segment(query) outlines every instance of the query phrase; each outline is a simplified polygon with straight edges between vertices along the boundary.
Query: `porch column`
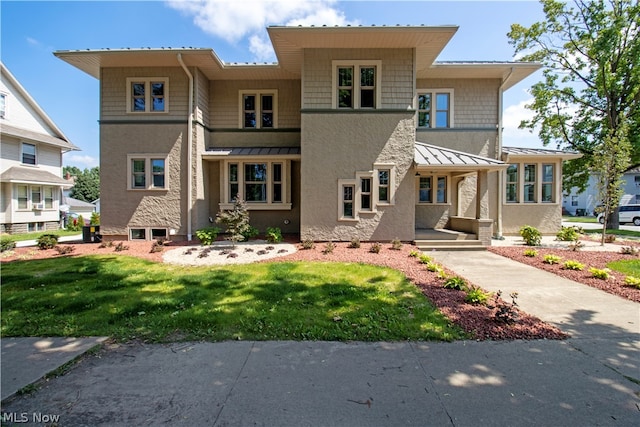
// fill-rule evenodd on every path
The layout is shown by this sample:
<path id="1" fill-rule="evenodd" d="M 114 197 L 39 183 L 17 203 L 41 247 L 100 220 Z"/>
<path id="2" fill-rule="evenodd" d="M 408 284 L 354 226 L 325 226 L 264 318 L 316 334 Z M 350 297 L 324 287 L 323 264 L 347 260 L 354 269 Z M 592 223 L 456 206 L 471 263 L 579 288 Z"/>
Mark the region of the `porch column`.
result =
<path id="1" fill-rule="evenodd" d="M 489 218 L 489 201 L 488 178 L 488 173 L 485 169 L 477 172 L 476 206 L 476 219 L 485 219 Z"/>

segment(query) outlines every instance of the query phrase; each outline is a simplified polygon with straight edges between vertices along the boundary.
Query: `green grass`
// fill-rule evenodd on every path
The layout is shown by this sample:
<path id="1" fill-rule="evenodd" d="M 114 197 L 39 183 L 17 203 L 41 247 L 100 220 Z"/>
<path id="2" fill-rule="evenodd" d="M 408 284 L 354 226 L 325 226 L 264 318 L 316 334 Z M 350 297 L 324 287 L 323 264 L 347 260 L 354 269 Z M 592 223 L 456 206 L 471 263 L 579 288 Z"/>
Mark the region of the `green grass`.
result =
<path id="1" fill-rule="evenodd" d="M 606 234 L 617 235 L 615 236 L 634 238 L 640 238 L 640 232 L 636 231 L 627 230 L 623 230 L 607 229 Z M 600 235 L 602 234 L 602 227 L 598 229 L 583 229 L 584 234 Z"/>
<path id="2" fill-rule="evenodd" d="M 607 264 L 607 268 L 617 271 L 626 275 L 630 275 L 636 277 L 640 277 L 640 259 L 633 259 L 631 260 L 624 260 L 614 261 Z"/>
<path id="3" fill-rule="evenodd" d="M 465 337 L 464 333 L 453 325 L 399 272 L 391 269 L 356 263 L 318 263 L 306 262 L 264 263 L 219 267 L 181 267 L 154 263 L 132 257 L 104 255 L 44 260 L 21 261 L 4 264 L 2 268 L 2 314 L 0 329 L 2 336 L 111 336 L 118 340 L 142 339 L 152 341 L 202 340 L 215 341 L 236 339 L 257 340 L 344 340 L 378 341 L 417 340 L 453 340 Z"/>
<path id="4" fill-rule="evenodd" d="M 51 231 L 44 231 L 28 233 L 18 234 L 2 234 L 2 237 L 10 239 L 14 241 L 36 240 L 40 236 L 44 234 L 54 234 L 60 237 L 65 236 L 73 236 L 82 234 L 82 230 L 78 231 L 58 230 L 53 230 Z"/>
<path id="5" fill-rule="evenodd" d="M 563 216 L 562 218 L 564 222 L 565 221 L 579 223 L 597 223 L 597 218 L 594 216 L 575 216 L 577 217 L 569 216 Z"/>

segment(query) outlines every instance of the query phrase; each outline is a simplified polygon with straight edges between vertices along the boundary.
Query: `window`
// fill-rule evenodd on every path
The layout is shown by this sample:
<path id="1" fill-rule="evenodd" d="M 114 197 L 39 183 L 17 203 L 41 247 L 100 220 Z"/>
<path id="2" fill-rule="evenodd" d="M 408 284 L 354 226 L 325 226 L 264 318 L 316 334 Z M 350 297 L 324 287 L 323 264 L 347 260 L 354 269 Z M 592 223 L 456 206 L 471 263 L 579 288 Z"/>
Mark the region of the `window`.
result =
<path id="1" fill-rule="evenodd" d="M 524 202 L 535 203 L 536 201 L 536 164 L 524 164 L 524 194 L 523 196 Z"/>
<path id="2" fill-rule="evenodd" d="M 130 239 L 133 240 L 146 240 L 146 229 L 142 228 L 133 228 L 131 229 L 130 230 Z"/>
<path id="3" fill-rule="evenodd" d="M 27 209 L 28 207 L 28 187 L 25 185 L 18 185 L 17 187 L 17 191 L 18 209 Z"/>
<path id="4" fill-rule="evenodd" d="M 355 190 L 353 185 L 342 185 L 342 218 L 354 218 L 354 194 Z"/>
<path id="5" fill-rule="evenodd" d="M 129 228 L 129 240 L 147 240 L 148 236 L 152 240 L 164 239 L 168 239 L 168 230 L 165 228 Z"/>
<path id="6" fill-rule="evenodd" d="M 32 205 L 34 204 L 38 204 L 42 202 L 42 192 L 41 187 L 37 186 L 32 186 L 31 189 L 31 199 Z"/>
<path id="7" fill-rule="evenodd" d="M 381 61 L 341 61 L 333 61 L 333 100 L 332 104 L 337 108 L 342 109 L 372 109 L 379 108 L 381 100 L 381 94 L 379 89 L 381 85 L 381 78 L 379 70 L 381 69 Z"/>
<path id="8" fill-rule="evenodd" d="M 277 127 L 277 90 L 262 90 L 260 91 L 240 91 L 240 101 L 242 108 L 240 122 L 240 128 L 249 129 L 269 129 Z"/>
<path id="9" fill-rule="evenodd" d="M 378 202 L 390 203 L 390 194 L 389 190 L 390 180 L 390 170 L 386 169 L 382 169 L 378 171 Z"/>
<path id="10" fill-rule="evenodd" d="M 129 189 L 154 190 L 163 190 L 167 189 L 166 176 L 166 159 L 158 155 L 129 155 L 129 174 L 130 178 Z"/>
<path id="11" fill-rule="evenodd" d="M 44 193 L 44 205 L 45 209 L 52 209 L 53 207 L 53 188 L 51 187 L 44 187 L 43 191 Z"/>
<path id="12" fill-rule="evenodd" d="M 7 95 L 3 93 L 0 93 L 0 116 L 1 120 L 6 118 L 7 102 Z"/>
<path id="13" fill-rule="evenodd" d="M 368 211 L 372 210 L 371 191 L 371 178 L 361 178 L 360 183 L 360 192 L 361 204 L 360 206 L 361 210 L 365 210 Z"/>
<path id="14" fill-rule="evenodd" d="M 162 113 L 168 111 L 168 78 L 127 78 L 127 111 L 135 113 Z"/>
<path id="15" fill-rule="evenodd" d="M 571 196 L 571 206 L 578 206 L 578 196 Z"/>
<path id="16" fill-rule="evenodd" d="M 417 124 L 419 128 L 453 128 L 453 107 L 452 103 L 453 95 L 453 89 L 419 89 L 417 96 Z"/>
<path id="17" fill-rule="evenodd" d="M 447 176 L 420 176 L 418 184 L 418 199 L 419 203 L 432 203 L 443 204 L 447 203 L 448 198 L 447 181 Z M 434 182 L 435 184 L 435 192 L 434 189 Z"/>
<path id="18" fill-rule="evenodd" d="M 37 165 L 36 152 L 36 146 L 32 144 L 22 143 L 22 164 Z"/>
<path id="19" fill-rule="evenodd" d="M 248 208 L 259 209 L 291 209 L 289 197 L 287 174 L 290 166 L 288 161 L 249 161 L 245 162 L 235 161 L 227 161 L 221 174 L 221 178 L 224 183 L 225 192 L 221 196 L 220 209 L 230 209 L 235 198 L 239 197 L 247 202 Z"/>
<path id="20" fill-rule="evenodd" d="M 554 164 L 542 164 L 542 181 L 541 185 L 542 189 L 542 203 L 550 203 L 554 202 Z"/>
<path id="21" fill-rule="evenodd" d="M 518 164 L 512 164 L 507 167 L 506 173 L 506 201 L 509 203 L 518 203 Z"/>
<path id="22" fill-rule="evenodd" d="M 640 175 L 636 175 L 635 177 L 634 175 L 634 182 L 636 186 L 640 186 Z"/>

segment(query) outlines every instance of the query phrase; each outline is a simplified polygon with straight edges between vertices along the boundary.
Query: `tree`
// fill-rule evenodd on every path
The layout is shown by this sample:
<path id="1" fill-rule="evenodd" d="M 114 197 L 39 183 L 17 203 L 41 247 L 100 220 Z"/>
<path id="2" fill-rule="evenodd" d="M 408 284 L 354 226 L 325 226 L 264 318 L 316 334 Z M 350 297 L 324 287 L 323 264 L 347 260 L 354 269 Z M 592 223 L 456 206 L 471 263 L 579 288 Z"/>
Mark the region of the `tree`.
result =
<path id="1" fill-rule="evenodd" d="M 232 210 L 221 210 L 216 216 L 215 222 L 225 224 L 228 235 L 226 239 L 231 241 L 235 249 L 236 242 L 244 240 L 244 234 L 250 229 L 249 218 L 249 214 L 245 203 L 238 194 L 234 200 L 234 206 Z"/>
<path id="2" fill-rule="evenodd" d="M 65 176 L 68 171 L 70 175 L 75 177 L 74 187 L 71 189 L 70 196 L 76 199 L 91 203 L 100 197 L 100 176 L 99 167 L 95 167 L 91 169 L 84 169 L 84 171 L 80 171 L 80 169 L 74 166 L 66 166 L 62 169 Z"/>
<path id="3" fill-rule="evenodd" d="M 640 164 L 640 6 L 636 0 L 611 0 L 608 4 L 603 0 L 586 1 L 576 0 L 573 7 L 567 3 L 555 0 L 541 0 L 546 19 L 527 28 L 514 23 L 508 36 L 521 60 L 541 62 L 544 67 L 542 80 L 532 86 L 533 102 L 526 106 L 534 112 L 533 119 L 523 121 L 519 127 L 536 130 L 545 146 L 554 143 L 558 147 L 583 153 L 583 157 L 566 163 L 563 169 L 563 188 L 568 189 L 575 187 L 584 192 L 591 172 L 606 177 L 609 183 L 619 182 L 622 173 Z M 610 157 L 626 153 L 628 162 L 624 170 L 617 167 L 610 169 L 611 162 L 593 162 L 597 156 Z M 617 203 L 609 218 L 612 228 L 618 228 Z M 628 151 L 617 151 L 615 144 L 604 142 L 608 140 L 630 146 Z"/>

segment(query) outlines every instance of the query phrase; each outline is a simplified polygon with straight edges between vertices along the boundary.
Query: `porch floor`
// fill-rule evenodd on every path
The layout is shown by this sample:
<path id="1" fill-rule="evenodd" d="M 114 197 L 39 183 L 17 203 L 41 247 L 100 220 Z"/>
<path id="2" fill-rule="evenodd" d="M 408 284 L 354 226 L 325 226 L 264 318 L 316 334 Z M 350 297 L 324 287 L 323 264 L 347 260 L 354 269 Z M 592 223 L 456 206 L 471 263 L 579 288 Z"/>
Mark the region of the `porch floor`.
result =
<path id="1" fill-rule="evenodd" d="M 445 229 L 416 229 L 414 242 L 418 249 L 422 251 L 426 251 L 437 250 L 444 251 L 481 250 L 486 250 L 486 247 L 478 240 L 476 235 Z"/>

